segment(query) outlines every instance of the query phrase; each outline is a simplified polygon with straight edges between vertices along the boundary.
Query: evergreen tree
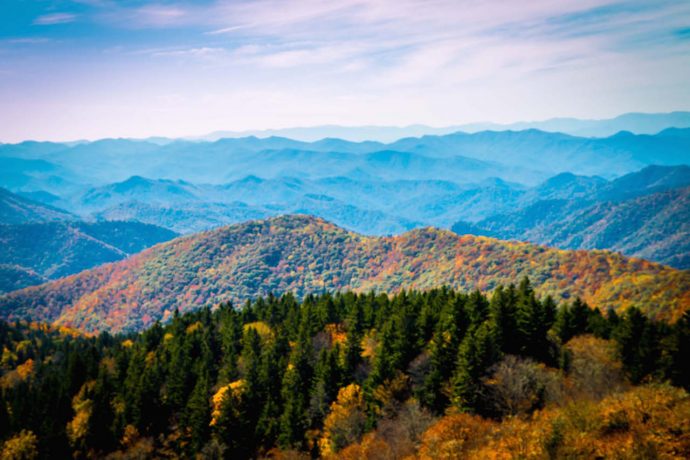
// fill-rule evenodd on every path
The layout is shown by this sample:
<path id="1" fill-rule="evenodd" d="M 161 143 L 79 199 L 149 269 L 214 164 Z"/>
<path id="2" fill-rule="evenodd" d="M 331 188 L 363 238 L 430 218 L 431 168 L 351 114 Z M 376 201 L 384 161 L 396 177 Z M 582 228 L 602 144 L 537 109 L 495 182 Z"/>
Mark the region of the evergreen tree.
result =
<path id="1" fill-rule="evenodd" d="M 311 392 L 310 411 L 311 426 L 318 426 L 324 418 L 328 411 L 331 403 L 335 400 L 342 381 L 341 370 L 339 365 L 340 351 L 340 347 L 337 345 L 330 349 L 324 348 L 321 352 L 315 368 L 315 380 L 313 389 Z"/>
<path id="2" fill-rule="evenodd" d="M 514 287 L 511 285 L 507 290 L 500 285 L 494 292 L 489 305 L 489 316 L 496 341 L 501 350 L 507 354 L 518 354 L 520 351 L 515 335 L 517 327 L 516 315 L 515 311 L 516 307 L 516 297 Z"/>
<path id="3" fill-rule="evenodd" d="M 303 444 L 305 431 L 308 426 L 307 414 L 308 402 L 307 395 L 312 383 L 313 374 L 311 337 L 308 327 L 308 321 L 301 323 L 298 341 L 291 355 L 290 362 L 283 381 L 282 396 L 284 407 L 280 422 L 280 433 L 278 439 L 279 445 L 283 447 L 298 447 Z"/>
<path id="4" fill-rule="evenodd" d="M 463 410 L 474 411 L 480 407 L 481 399 L 481 379 L 490 367 L 498 360 L 499 354 L 491 328 L 488 322 L 484 322 L 466 335 L 459 349 L 455 371 L 451 379 L 451 401 L 453 405 Z"/>
<path id="5" fill-rule="evenodd" d="M 355 373 L 361 361 L 362 346 L 361 346 L 364 317 L 363 309 L 359 301 L 355 301 L 351 306 L 346 323 L 347 331 L 347 335 L 343 357 L 342 376 L 344 384 L 353 382 L 355 379 Z"/>
<path id="6" fill-rule="evenodd" d="M 654 325 L 649 321 L 639 309 L 631 307 L 626 312 L 614 333 L 614 338 L 618 345 L 618 349 L 625 369 L 632 383 L 639 383 L 646 376 L 654 371 L 659 354 L 658 339 Z"/>
<path id="7" fill-rule="evenodd" d="M 488 317 L 489 309 L 489 304 L 484 296 L 477 289 L 468 296 L 465 308 L 468 314 L 471 325 L 478 325 L 485 321 Z"/>
<path id="8" fill-rule="evenodd" d="M 686 311 L 683 315 L 674 325 L 670 326 L 661 341 L 661 357 L 660 362 L 664 376 L 669 379 L 673 384 L 684 388 L 690 391 L 690 368 L 687 364 L 690 353 L 690 311 Z"/>
<path id="9" fill-rule="evenodd" d="M 209 436 L 210 413 L 209 398 L 209 378 L 207 372 L 201 371 L 196 383 L 187 403 L 187 424 L 190 428 L 191 440 L 191 452 L 198 452 L 206 442 Z"/>
<path id="10" fill-rule="evenodd" d="M 287 366 L 287 359 L 289 352 L 289 343 L 285 332 L 282 328 L 277 331 L 274 339 L 268 346 L 264 347 L 261 358 L 261 367 L 259 371 L 259 377 L 263 391 L 261 398 L 264 403 L 257 423 L 256 432 L 257 439 L 260 445 L 270 446 L 275 444 L 280 429 L 279 422 L 282 408 L 281 387 L 281 379 Z"/>
<path id="11" fill-rule="evenodd" d="M 378 338 L 379 343 L 376 350 L 371 372 L 368 378 L 366 388 L 370 390 L 393 378 L 401 358 L 398 351 L 395 347 L 394 323 L 391 320 L 384 328 Z"/>

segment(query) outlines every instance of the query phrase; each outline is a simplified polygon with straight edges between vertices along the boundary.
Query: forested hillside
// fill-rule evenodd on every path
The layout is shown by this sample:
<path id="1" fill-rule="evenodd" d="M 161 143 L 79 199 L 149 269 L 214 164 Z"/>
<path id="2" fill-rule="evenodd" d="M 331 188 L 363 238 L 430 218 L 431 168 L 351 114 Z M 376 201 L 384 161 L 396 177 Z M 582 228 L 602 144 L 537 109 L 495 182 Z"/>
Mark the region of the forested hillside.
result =
<path id="1" fill-rule="evenodd" d="M 686 187 L 623 200 L 596 202 L 588 205 L 579 200 L 542 200 L 521 209 L 504 214 L 499 214 L 469 225 L 463 222 L 457 223 L 452 227 L 456 233 L 486 235 L 504 239 L 514 239 L 570 249 L 608 249 L 618 251 L 630 256 L 644 258 L 684 269 L 690 268 L 690 187 Z M 613 192 L 601 192 L 606 197 Z"/>
<path id="2" fill-rule="evenodd" d="M 673 325 L 650 320 L 634 307 L 622 314 L 593 310 L 578 299 L 557 306 L 551 297 L 538 298 L 526 278 L 516 286 L 498 286 L 491 297 L 442 289 L 400 292 L 396 295 L 343 293 L 307 296 L 301 304 L 291 295 L 258 299 L 238 310 L 227 304 L 182 315 L 174 312 L 167 325 L 156 324 L 142 333 L 123 336 L 84 337 L 71 330 L 30 323 L 0 323 L 0 345 L 4 349 L 0 366 L 0 438 L 3 458 L 194 458 L 309 458 L 317 455 L 330 458 L 686 458 L 690 453 L 690 374 L 686 362 L 690 347 L 690 314 L 686 314 Z"/>
<path id="3" fill-rule="evenodd" d="M 150 246 L 174 238 L 177 234 L 164 228 L 136 222 L 118 222 L 112 221 L 96 223 L 72 222 L 54 222 L 32 223 L 17 225 L 0 225 L 0 244 L 4 248 L 0 253 L 0 266 L 5 267 L 0 278 L 0 292 L 7 292 L 76 273 L 106 263 L 121 260 Z"/>
<path id="4" fill-rule="evenodd" d="M 7 224 L 17 224 L 35 222 L 60 221 L 76 219 L 76 216 L 72 215 L 65 211 L 31 200 L 19 196 L 5 189 L 0 188 L 0 223 Z"/>
<path id="5" fill-rule="evenodd" d="M 523 243 L 506 242 L 485 237 L 459 236 L 449 231 L 430 228 L 415 230 L 396 237 L 368 237 L 347 231 L 323 220 L 307 216 L 285 216 L 226 227 L 174 240 L 154 247 L 125 260 L 42 285 L 15 292 L 0 298 L 0 313 L 4 318 L 41 320 L 89 331 L 114 331 L 143 329 L 158 320 L 168 320 L 175 309 L 183 311 L 227 301 L 238 303 L 273 292 L 292 292 L 300 298 L 310 293 L 344 290 L 394 292 L 407 288 L 426 289 L 447 285 L 456 288 L 489 291 L 520 276 L 529 276 L 540 294 L 549 294 L 559 301 L 579 296 L 598 308 L 624 310 L 636 304 L 654 318 L 677 319 L 690 307 L 690 273 L 604 251 L 564 251 Z"/>

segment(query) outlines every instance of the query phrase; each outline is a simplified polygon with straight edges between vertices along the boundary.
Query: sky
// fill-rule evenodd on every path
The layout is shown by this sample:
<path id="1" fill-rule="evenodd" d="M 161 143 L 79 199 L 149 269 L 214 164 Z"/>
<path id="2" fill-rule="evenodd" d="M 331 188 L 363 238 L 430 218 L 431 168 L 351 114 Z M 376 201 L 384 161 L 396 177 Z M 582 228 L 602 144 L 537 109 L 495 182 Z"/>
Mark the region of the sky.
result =
<path id="1" fill-rule="evenodd" d="M 690 109 L 690 1 L 684 0 L 421 0 L 279 0 L 242 1 L 234 0 L 161 1 L 115 0 L 1 0 L 0 5 L 0 141 L 93 139 L 107 137 L 190 136 L 221 130 L 235 131 L 330 124 L 403 126 L 417 123 L 438 126 L 487 121 L 502 123 L 539 120 L 555 117 L 606 118 L 629 112 L 662 112 Z"/>

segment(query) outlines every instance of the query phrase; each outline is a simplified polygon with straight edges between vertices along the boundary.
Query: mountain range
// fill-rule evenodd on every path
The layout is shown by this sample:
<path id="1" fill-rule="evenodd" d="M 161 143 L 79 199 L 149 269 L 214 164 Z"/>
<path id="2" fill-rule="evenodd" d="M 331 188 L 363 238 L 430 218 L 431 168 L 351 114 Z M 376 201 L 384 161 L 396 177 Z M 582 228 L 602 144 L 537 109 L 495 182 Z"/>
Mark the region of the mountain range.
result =
<path id="1" fill-rule="evenodd" d="M 11 224 L 37 222 L 74 220 L 76 217 L 66 211 L 22 197 L 0 187 L 0 222 L 4 224 Z"/>
<path id="2" fill-rule="evenodd" d="M 7 247 L 0 259 L 0 291 L 8 292 L 126 258 L 146 248 L 181 234 L 192 234 L 231 224 L 282 215 L 301 214 L 317 216 L 356 234 L 375 236 L 397 235 L 428 226 L 451 229 L 458 233 L 524 241 L 565 249 L 606 249 L 683 269 L 690 268 L 690 128 L 683 128 L 688 112 L 661 115 L 631 114 L 600 122 L 552 120 L 543 129 L 578 126 L 582 129 L 615 129 L 617 133 L 603 137 L 583 137 L 515 125 L 523 131 L 504 130 L 426 134 L 383 142 L 371 140 L 357 142 L 334 138 L 300 140 L 277 137 L 222 138 L 216 141 L 107 139 L 91 142 L 59 143 L 30 141 L 17 144 L 0 144 L 0 191 L 0 239 Z M 655 134 L 641 134 L 654 128 L 664 128 Z M 637 132 L 617 131 L 626 127 Z"/>
<path id="3" fill-rule="evenodd" d="M 690 269 L 690 167 L 685 166 L 676 168 L 650 167 L 610 182 L 566 174 L 557 176 L 512 202 L 512 209 L 475 222 L 459 221 L 451 229 L 460 234 L 471 234 L 533 242 L 568 249 L 609 249 L 619 251 L 627 255 L 656 261 L 679 268 Z"/>
<path id="4" fill-rule="evenodd" d="M 200 184 L 223 184 L 252 175 L 266 179 L 287 176 L 313 180 L 336 176 L 359 180 L 367 177 L 379 180 L 445 180 L 460 184 L 475 183 L 493 177 L 532 186 L 564 171 L 580 175 L 598 175 L 609 179 L 652 165 L 677 165 L 690 163 L 690 129 L 671 128 L 654 135 L 640 135 L 624 132 L 605 138 L 586 138 L 535 130 L 467 133 L 407 138 L 386 144 L 371 141 L 357 143 L 336 139 L 326 139 L 310 143 L 275 137 L 263 139 L 253 138 L 224 139 L 214 142 L 194 142 L 179 140 L 165 145 L 122 139 L 108 139 L 74 145 L 30 142 L 0 145 L 0 159 L 14 164 L 14 173 L 0 185 L 15 191 L 30 192 L 43 191 L 65 198 L 87 187 L 102 186 L 137 176 L 190 182 Z M 37 170 L 35 161 L 42 166 Z"/>
<path id="5" fill-rule="evenodd" d="M 287 216 L 234 225 L 177 239 L 157 245 L 127 259 L 34 287 L 12 292 L 0 298 L 0 314 L 7 319 L 28 319 L 44 321 L 89 331 L 141 330 L 159 320 L 167 320 L 177 309 L 184 311 L 224 301 L 240 302 L 273 292 L 292 292 L 301 297 L 311 292 L 348 290 L 393 292 L 409 288 L 422 289 L 444 285 L 465 289 L 490 290 L 498 284 L 529 276 L 539 293 L 553 295 L 558 301 L 579 296 L 594 306 L 621 311 L 632 305 L 642 307 L 650 316 L 674 320 L 690 307 L 690 272 L 676 270 L 657 264 L 604 251 L 569 251 L 552 249 L 527 243 L 507 242 L 484 237 L 460 236 L 448 231 L 429 228 L 419 229 L 393 237 L 369 237 L 350 232 L 320 219 L 307 216 Z"/>
<path id="6" fill-rule="evenodd" d="M 585 137 L 607 137 L 622 131 L 628 131 L 640 134 L 654 134 L 669 127 L 684 128 L 690 127 L 690 112 L 677 112 L 667 113 L 628 113 L 610 119 L 588 120 L 572 118 L 556 118 L 540 121 L 503 124 L 486 122 L 463 124 L 445 127 L 432 127 L 424 125 L 412 125 L 403 127 L 381 126 L 360 126 L 352 127 L 332 125 L 265 130 L 241 131 L 217 131 L 203 136 L 189 137 L 190 140 L 214 141 L 223 138 L 231 138 L 253 136 L 260 137 L 284 137 L 309 142 L 327 138 L 337 138 L 357 142 L 371 140 L 382 142 L 391 142 L 401 138 L 429 135 L 442 135 L 460 131 L 470 133 L 488 130 L 494 131 L 536 129 L 551 132 L 556 132 Z M 171 139 L 151 138 L 150 141 L 166 143 Z"/>
<path id="7" fill-rule="evenodd" d="M 690 186 L 690 166 L 649 166 L 641 170 L 610 181 L 596 176 L 578 176 L 571 173 L 559 174 L 532 188 L 498 179 L 488 179 L 475 184 L 462 184 L 439 180 L 375 180 L 370 177 L 358 180 L 341 177 L 329 177 L 315 180 L 286 177 L 267 179 L 251 176 L 222 185 L 194 184 L 180 180 L 152 179 L 134 176 L 122 182 L 91 188 L 64 205 L 89 220 L 106 221 L 137 221 L 165 227 L 179 233 L 192 233 L 232 223 L 284 214 L 309 214 L 319 216 L 351 230 L 370 235 L 396 234 L 428 225 L 455 229 L 459 233 L 468 233 L 530 241 L 559 247 L 579 249 L 615 249 L 627 255 L 642 257 L 686 269 L 688 261 L 687 234 L 688 206 L 683 189 Z M 577 238 L 578 232 L 603 235 L 605 226 L 614 237 Z M 601 230 L 586 229 L 592 224 Z"/>
<path id="8" fill-rule="evenodd" d="M 610 237 L 578 238 L 578 232 L 587 231 L 585 222 L 616 229 L 623 214 L 598 212 L 593 206 L 602 203 L 615 203 L 689 185 L 690 129 L 669 128 L 655 135 L 637 135 L 622 132 L 608 138 L 583 138 L 539 131 L 461 133 L 403 139 L 388 144 L 327 139 L 309 143 L 282 138 L 223 139 L 213 143 L 178 141 L 164 145 L 120 139 L 70 145 L 32 142 L 0 146 L 0 160 L 12 167 L 10 177 L 24 177 L 20 182 L 7 180 L 21 199 L 40 200 L 55 214 L 59 206 L 74 219 L 90 221 L 138 221 L 167 228 L 177 233 L 191 233 L 243 221 L 284 214 L 302 213 L 319 216 L 355 232 L 372 235 L 396 234 L 429 225 L 470 233 L 520 239 L 567 248 L 612 249 L 682 268 L 687 268 L 687 231 L 683 225 L 664 225 L 669 217 L 682 222 L 687 210 L 682 199 L 662 208 L 663 198 L 640 200 L 658 205 L 650 208 L 631 203 L 623 207 L 626 221 L 635 221 L 623 242 Z M 581 217 L 565 231 L 558 224 L 570 221 L 576 211 Z M 57 214 L 52 219 L 68 218 Z"/>

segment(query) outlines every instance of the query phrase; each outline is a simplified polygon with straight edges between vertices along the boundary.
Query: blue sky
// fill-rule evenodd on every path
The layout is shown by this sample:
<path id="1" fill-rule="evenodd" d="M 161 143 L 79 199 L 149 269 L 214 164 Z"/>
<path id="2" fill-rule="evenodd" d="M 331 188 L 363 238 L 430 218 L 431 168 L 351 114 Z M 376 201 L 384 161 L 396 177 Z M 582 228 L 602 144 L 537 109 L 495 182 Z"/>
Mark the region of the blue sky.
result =
<path id="1" fill-rule="evenodd" d="M 631 111 L 659 112 L 690 109 L 690 1 L 532 0 L 381 0 L 213 1 L 3 0 L 0 4 L 0 142 L 34 139 L 63 140 L 108 137 L 185 136 L 220 130 L 240 130 L 333 124 L 350 125 L 404 125 L 418 123 L 441 126 L 480 121 L 506 122 L 536 120 L 559 116 L 603 118 Z"/>

